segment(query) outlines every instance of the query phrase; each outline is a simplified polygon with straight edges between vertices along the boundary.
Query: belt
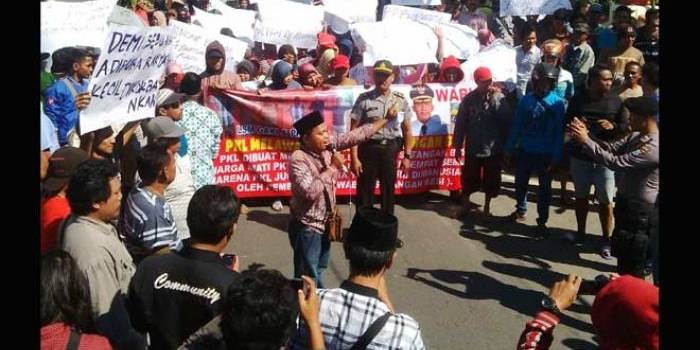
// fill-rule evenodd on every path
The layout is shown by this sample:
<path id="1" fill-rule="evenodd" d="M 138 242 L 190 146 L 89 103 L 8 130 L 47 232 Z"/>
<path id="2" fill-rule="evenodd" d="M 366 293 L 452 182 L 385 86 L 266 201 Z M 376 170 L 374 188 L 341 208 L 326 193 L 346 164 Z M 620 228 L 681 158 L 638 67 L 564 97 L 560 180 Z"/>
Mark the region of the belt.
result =
<path id="1" fill-rule="evenodd" d="M 391 145 L 395 144 L 397 141 L 397 139 L 385 139 L 377 140 L 371 139 L 367 141 L 368 144 L 377 145 L 383 145 L 381 146 Z"/>

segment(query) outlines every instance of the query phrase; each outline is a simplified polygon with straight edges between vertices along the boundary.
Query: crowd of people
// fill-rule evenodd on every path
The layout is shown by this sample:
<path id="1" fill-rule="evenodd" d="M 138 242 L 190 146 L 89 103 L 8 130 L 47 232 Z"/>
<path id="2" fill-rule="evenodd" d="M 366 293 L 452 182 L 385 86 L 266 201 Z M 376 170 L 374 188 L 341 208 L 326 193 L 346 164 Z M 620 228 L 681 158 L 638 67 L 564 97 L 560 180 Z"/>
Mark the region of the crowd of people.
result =
<path id="1" fill-rule="evenodd" d="M 578 232 L 565 239 L 580 246 L 587 238 L 586 220 L 592 201 L 597 207 L 603 238 L 598 252 L 605 259 L 617 258 L 617 272 L 608 284 L 599 286 L 591 317 L 602 349 L 658 349 L 659 67 L 659 9 L 651 6 L 642 17 L 634 17 L 631 7 L 640 1 L 622 1 L 614 10 L 610 27 L 603 5 L 586 0 L 572 1 L 573 10 L 560 9 L 542 18 L 498 17 L 498 1 L 446 0 L 439 6 L 425 8 L 450 13 L 453 21 L 473 28 L 482 50 L 499 43 L 515 49 L 517 81 L 501 82 L 486 65 L 464 73 L 459 58 L 443 55 L 443 32 L 436 28 L 438 63 L 396 66 L 389 61 L 362 62 L 362 54 L 349 33 L 334 33 L 329 27 L 317 35 L 318 46 L 310 50 L 254 42 L 236 67 L 226 67 L 226 49 L 217 41 L 205 44 L 205 72 L 185 72 L 177 61 L 169 64 L 163 75 L 152 118 L 80 133 L 79 113 L 90 105 L 89 80 L 100 54 L 99 48 L 72 46 L 41 54 L 41 326 L 42 349 L 345 349 L 425 349 L 418 321 L 394 309 L 385 277 L 403 243 L 398 237 L 399 221 L 394 214 L 397 167 L 410 169 L 415 137 L 448 133 L 445 126 L 432 121 L 432 83 L 458 84 L 469 74 L 476 85 L 460 102 L 454 125 L 452 144 L 457 161 L 463 161 L 461 192 L 453 192 L 469 215 L 491 215 L 491 201 L 500 194 L 502 172 L 515 170 L 515 210 L 506 219 L 516 224 L 526 222 L 528 183 L 533 172 L 538 176 L 536 239 L 549 238 L 548 222 L 554 179 L 562 182 L 561 202 L 574 205 Z M 292 194 L 288 232 L 295 280 L 286 278 L 279 271 L 251 268 L 241 272 L 239 257 L 223 253 L 234 238 L 243 205 L 231 187 L 214 184 L 215 164 L 222 136 L 235 136 L 231 101 L 217 92 L 224 90 L 248 90 L 263 95 L 279 90 L 322 90 L 361 85 L 365 88 L 349 113 L 350 132 L 332 136 L 318 110 L 294 122 L 300 147 L 291 154 L 288 168 Z M 553 286 L 534 319 L 526 324 L 517 349 L 549 349 L 560 314 L 572 304 L 581 286 L 581 277 L 571 276 Z M 209 1 L 118 1 L 148 26 L 168 26 L 171 21 L 191 22 L 194 11 L 209 11 Z M 345 236 L 336 231 L 336 178 L 347 170 L 357 175 L 358 209 Z M 351 272 L 338 288 L 328 288 L 323 280 L 333 240 L 341 241 Z M 240 0 L 224 2 L 235 9 L 256 10 L 256 4 Z M 481 189 L 487 196 L 481 212 L 469 197 Z M 391 89 L 396 83 L 412 85 L 409 97 Z M 573 204 L 565 188 L 570 180 L 575 188 Z M 376 181 L 380 189 L 379 209 L 374 207 Z M 351 148 L 349 163 L 337 152 Z M 377 15 L 380 20 L 383 6 L 391 1 L 378 1 Z M 50 56 L 50 73 L 43 67 Z M 282 210 L 279 200 L 272 208 Z"/>

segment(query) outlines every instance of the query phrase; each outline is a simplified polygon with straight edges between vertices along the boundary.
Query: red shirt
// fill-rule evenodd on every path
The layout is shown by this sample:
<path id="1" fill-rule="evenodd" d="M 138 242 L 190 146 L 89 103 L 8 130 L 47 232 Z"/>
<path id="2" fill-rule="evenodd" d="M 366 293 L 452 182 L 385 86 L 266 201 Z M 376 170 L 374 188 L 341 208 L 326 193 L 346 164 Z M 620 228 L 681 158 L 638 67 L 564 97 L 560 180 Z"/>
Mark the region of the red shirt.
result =
<path id="1" fill-rule="evenodd" d="M 42 204 L 41 209 L 40 231 L 41 233 L 41 252 L 42 254 L 56 247 L 58 242 L 58 231 L 60 224 L 71 212 L 68 200 L 64 197 L 55 196 L 45 200 Z"/>
<path id="2" fill-rule="evenodd" d="M 64 350 L 67 345 L 71 331 L 69 326 L 61 322 L 57 322 L 41 327 L 40 333 L 41 331 L 41 350 Z M 107 338 L 103 336 L 95 334 L 87 334 L 83 333 L 80 338 L 78 350 L 113 350 Z"/>

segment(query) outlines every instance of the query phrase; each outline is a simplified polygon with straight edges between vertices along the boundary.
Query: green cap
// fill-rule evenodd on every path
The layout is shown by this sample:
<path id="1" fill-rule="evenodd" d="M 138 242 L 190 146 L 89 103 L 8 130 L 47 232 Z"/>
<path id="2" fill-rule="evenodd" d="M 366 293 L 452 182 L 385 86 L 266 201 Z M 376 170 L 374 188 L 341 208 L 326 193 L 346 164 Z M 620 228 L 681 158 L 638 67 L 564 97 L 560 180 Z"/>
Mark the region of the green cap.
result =
<path id="1" fill-rule="evenodd" d="M 393 72 L 393 66 L 391 62 L 387 60 L 378 60 L 374 65 L 374 72 L 379 72 L 388 74 L 392 74 Z"/>

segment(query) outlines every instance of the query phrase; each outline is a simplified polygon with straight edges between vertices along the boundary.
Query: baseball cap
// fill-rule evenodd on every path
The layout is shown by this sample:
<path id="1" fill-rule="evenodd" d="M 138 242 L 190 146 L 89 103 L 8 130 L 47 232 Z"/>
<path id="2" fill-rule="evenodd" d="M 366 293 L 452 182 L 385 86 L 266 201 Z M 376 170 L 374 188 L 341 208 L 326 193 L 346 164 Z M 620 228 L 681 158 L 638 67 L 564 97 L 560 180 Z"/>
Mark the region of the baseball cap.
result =
<path id="1" fill-rule="evenodd" d="M 475 82 L 479 82 L 488 80 L 492 80 L 492 74 L 491 70 L 487 67 L 483 66 L 477 68 L 474 72 L 474 80 Z"/>
<path id="2" fill-rule="evenodd" d="M 434 97 L 434 93 L 432 89 L 427 85 L 423 84 L 419 84 L 414 86 L 411 88 L 409 95 L 411 99 L 417 99 L 432 98 Z"/>
<path id="3" fill-rule="evenodd" d="M 371 207 L 365 207 L 358 210 L 353 219 L 346 238 L 346 242 L 351 245 L 360 246 L 371 251 L 384 252 L 390 251 L 403 246 L 403 242 L 398 237 L 398 219 L 393 215 L 386 213 L 379 209 Z"/>
<path id="4" fill-rule="evenodd" d="M 340 54 L 333 58 L 331 62 L 332 69 L 345 68 L 350 68 L 350 62 L 348 57 L 344 55 Z"/>
<path id="5" fill-rule="evenodd" d="M 374 65 L 374 72 L 377 73 L 381 73 L 392 74 L 393 72 L 393 64 L 388 60 L 378 60 Z"/>
<path id="6" fill-rule="evenodd" d="M 47 176 L 43 182 L 42 185 L 46 192 L 51 193 L 58 191 L 64 186 L 68 184 L 70 178 L 73 174 L 78 165 L 89 158 L 89 155 L 83 149 L 67 146 L 59 149 L 54 152 L 49 159 L 49 164 Z"/>
<path id="7" fill-rule="evenodd" d="M 181 101 L 181 100 L 184 95 L 185 94 L 177 93 L 171 89 L 166 88 L 158 90 L 157 99 L 156 107 L 161 107 L 159 106 L 168 105 L 177 102 Z"/>
<path id="8" fill-rule="evenodd" d="M 146 121 L 142 126 L 149 140 L 153 140 L 161 138 L 179 138 L 184 134 L 184 130 L 177 125 L 171 118 L 163 116 L 158 116 Z"/>

